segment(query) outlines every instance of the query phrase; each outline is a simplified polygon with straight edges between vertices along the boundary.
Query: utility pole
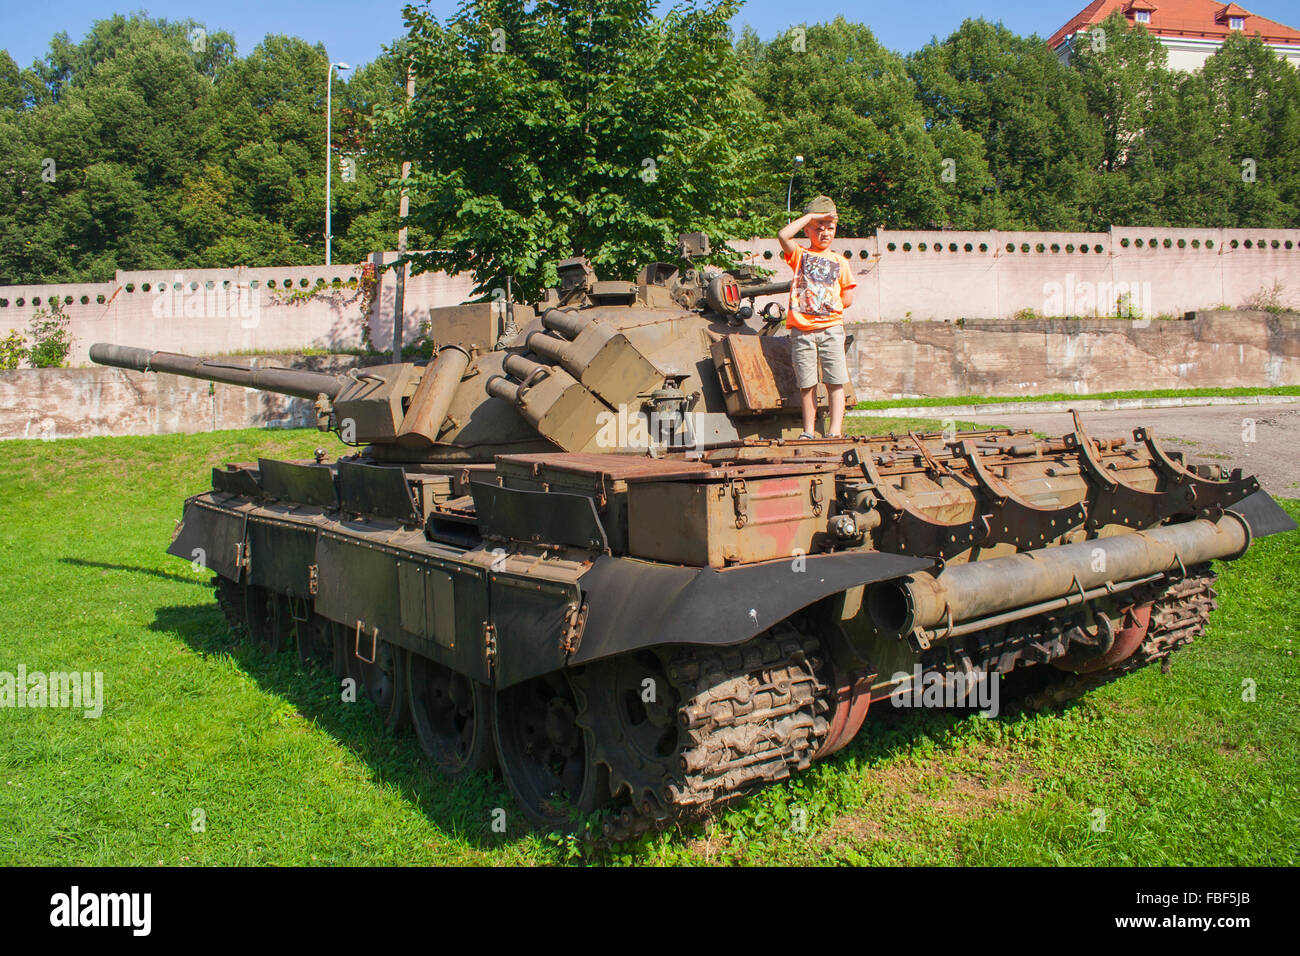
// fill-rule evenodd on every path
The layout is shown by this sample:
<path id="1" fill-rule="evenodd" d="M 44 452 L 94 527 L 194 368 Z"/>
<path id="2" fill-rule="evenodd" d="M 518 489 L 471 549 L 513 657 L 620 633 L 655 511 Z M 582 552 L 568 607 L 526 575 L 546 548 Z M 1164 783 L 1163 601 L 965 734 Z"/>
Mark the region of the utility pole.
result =
<path id="1" fill-rule="evenodd" d="M 804 162 L 804 158 L 801 154 L 794 157 L 791 175 L 789 180 L 787 194 L 787 217 L 791 214 L 792 187 L 794 179 L 798 171 Z"/>
<path id="2" fill-rule="evenodd" d="M 326 191 L 325 214 L 325 265 L 329 266 L 331 262 L 332 229 L 331 220 L 331 184 L 332 150 L 331 122 L 332 118 L 332 78 L 335 67 L 342 71 L 352 69 L 349 65 L 343 62 L 332 62 L 328 64 L 327 75 L 327 124 L 326 147 Z"/>
<path id="3" fill-rule="evenodd" d="M 399 260 L 407 250 L 407 228 L 406 224 L 409 208 L 409 198 L 406 182 L 410 175 L 412 163 L 408 160 L 403 160 L 401 171 L 402 186 L 400 190 L 398 244 L 399 263 L 396 280 L 393 342 L 393 363 L 400 363 L 402 359 L 404 324 L 404 290 L 407 268 L 406 263 Z M 414 64 L 412 60 L 408 62 L 406 92 L 408 105 L 413 99 L 415 87 Z"/>

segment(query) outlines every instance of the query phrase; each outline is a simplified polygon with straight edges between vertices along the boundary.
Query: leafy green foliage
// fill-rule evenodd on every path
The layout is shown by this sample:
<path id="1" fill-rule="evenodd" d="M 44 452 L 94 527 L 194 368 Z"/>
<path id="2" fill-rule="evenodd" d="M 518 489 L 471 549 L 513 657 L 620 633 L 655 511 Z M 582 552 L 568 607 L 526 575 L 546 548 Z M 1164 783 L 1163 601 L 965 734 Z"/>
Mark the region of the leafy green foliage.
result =
<path id="1" fill-rule="evenodd" d="M 17 330 L 11 330 L 4 339 L 0 339 L 0 370 L 15 370 L 28 355 L 25 336 Z"/>
<path id="2" fill-rule="evenodd" d="M 65 366 L 73 343 L 69 330 L 70 321 L 59 301 L 55 299 L 35 311 L 29 325 L 29 331 L 33 344 L 27 352 L 28 361 L 34 368 L 57 368 Z"/>
<path id="3" fill-rule="evenodd" d="M 1208 142 L 1217 168 L 1231 170 L 1222 193 L 1232 225 L 1275 227 L 1294 227 L 1300 220 L 1300 71 L 1276 55 L 1260 38 L 1234 35 L 1205 64 L 1200 77 L 1208 107 L 1203 114 L 1210 121 Z"/>
<path id="4" fill-rule="evenodd" d="M 671 257 L 677 233 L 703 228 L 717 245 L 730 237 L 771 236 L 783 218 L 793 156 L 807 160 L 794 179 L 794 205 L 819 192 L 837 199 L 843 236 L 885 228 L 1104 229 L 1113 224 L 1225 227 L 1300 226 L 1300 73 L 1256 37 L 1235 34 L 1196 72 L 1170 71 L 1160 42 L 1119 15 L 1074 41 L 1067 66 L 1043 42 L 977 18 L 905 58 L 882 48 L 866 25 L 843 20 L 793 27 L 766 43 L 750 30 L 733 41 L 726 25 L 740 0 L 704 0 L 662 13 L 648 0 L 468 1 L 444 23 L 408 7 L 408 34 L 354 73 L 334 76 L 331 129 L 334 256 L 344 263 L 396 246 L 400 162 L 413 160 L 409 248 L 443 250 L 418 258 L 416 269 L 469 270 L 484 293 L 513 276 L 523 298 L 554 281 L 554 263 L 572 254 L 586 254 L 605 276 L 630 278 L 641 263 Z M 319 263 L 324 256 L 326 50 L 297 38 L 272 35 L 241 57 L 230 34 L 196 23 L 135 16 L 102 19 L 78 42 L 58 33 L 41 59 L 24 69 L 0 49 L 0 284 L 108 279 L 117 270 Z M 405 107 L 406 67 L 413 57 L 418 78 L 415 104 Z M 357 172 L 352 182 L 340 175 L 344 158 Z"/>
<path id="5" fill-rule="evenodd" d="M 236 57 L 233 37 L 195 23 L 118 16 L 96 23 L 81 44 L 56 35 L 46 56 L 28 71 L 18 71 L 5 54 L 0 65 L 0 283 L 105 280 L 117 269 L 177 269 L 241 265 L 308 264 L 324 260 L 325 98 L 327 59 L 324 49 L 294 38 L 269 36 L 245 58 Z M 336 258 L 358 262 L 373 250 L 396 245 L 397 206 L 383 195 L 398 166 L 362 150 L 377 95 L 387 104 L 403 93 L 380 79 L 399 69 L 388 52 L 357 72 L 357 90 L 349 95 L 346 80 L 334 77 L 334 163 L 346 155 L 356 160 L 356 180 L 345 182 L 336 165 L 332 186 Z"/>
<path id="6" fill-rule="evenodd" d="M 759 192 L 763 146 L 758 119 L 749 106 L 726 23 L 737 7 L 729 0 L 702 7 L 677 7 L 656 19 L 650 0 L 540 2 L 469 0 L 444 25 L 413 6 L 405 9 L 419 95 L 411 106 L 382 113 L 380 139 L 389 155 L 412 158 L 411 221 L 437 237 L 438 250 L 414 258 L 414 269 L 472 273 L 479 291 L 485 293 L 516 276 L 521 297 L 533 297 L 556 280 L 554 263 L 570 255 L 585 255 L 606 278 L 632 278 L 640 264 L 671 257 L 680 232 L 704 230 L 715 244 L 774 226 L 752 217 L 748 199 Z"/>
<path id="7" fill-rule="evenodd" d="M 948 221 L 950 198 L 941 181 L 944 156 L 927 125 L 902 58 L 880 46 L 868 27 L 839 18 L 831 23 L 793 28 L 755 52 L 748 62 L 749 82 L 767 117 L 763 132 L 777 145 L 778 174 L 788 175 L 794 155 L 804 155 L 806 165 L 795 178 L 799 196 L 827 194 L 838 203 L 841 235 L 865 235 L 876 228 L 909 224 L 938 226 Z M 959 180 L 976 191 L 987 175 L 976 139 L 954 128 L 944 145 L 963 160 Z M 766 208 L 784 214 L 785 189 L 772 193 Z"/>
<path id="8" fill-rule="evenodd" d="M 1055 54 L 1037 37 L 1023 37 L 983 20 L 968 20 L 944 41 L 934 41 L 907 59 L 907 65 L 928 125 L 938 142 L 964 133 L 965 139 L 945 147 L 945 155 L 957 158 L 957 188 L 966 197 L 967 209 L 956 221 L 961 228 L 1079 229 L 1090 210 L 1090 177 L 1098 162 L 1100 143 L 1091 125 L 1079 76 L 1061 65 Z"/>

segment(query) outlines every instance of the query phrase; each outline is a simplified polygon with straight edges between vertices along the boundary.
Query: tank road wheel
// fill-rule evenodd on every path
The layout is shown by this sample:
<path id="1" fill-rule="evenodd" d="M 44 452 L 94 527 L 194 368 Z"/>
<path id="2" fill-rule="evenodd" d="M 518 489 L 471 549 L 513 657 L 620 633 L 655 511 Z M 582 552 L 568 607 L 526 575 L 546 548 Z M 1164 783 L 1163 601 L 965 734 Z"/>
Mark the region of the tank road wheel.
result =
<path id="1" fill-rule="evenodd" d="M 476 771 L 491 769 L 495 763 L 495 745 L 491 725 L 491 693 L 488 687 L 428 658 L 412 653 L 407 659 L 407 689 L 411 721 L 423 751 L 447 777 L 458 779 Z"/>
<path id="2" fill-rule="evenodd" d="M 370 648 L 364 634 L 361 638 L 361 654 L 373 654 L 373 661 L 368 661 L 358 655 L 354 657 L 366 695 L 377 708 L 388 730 L 398 732 L 404 729 L 409 721 L 409 710 L 407 701 L 405 669 L 407 655 L 403 650 L 385 641 L 377 641 Z"/>
<path id="3" fill-rule="evenodd" d="M 355 628 L 336 623 L 334 627 L 336 650 L 335 672 L 341 680 L 350 679 L 354 681 L 358 692 L 364 688 L 366 675 L 364 664 L 356 655 L 357 639 Z"/>
<path id="4" fill-rule="evenodd" d="M 329 659 L 330 663 L 330 669 L 339 680 L 348 676 L 348 629 L 337 621 L 327 621 L 329 628 L 331 654 Z"/>
<path id="5" fill-rule="evenodd" d="M 302 663 L 322 667 L 332 667 L 335 651 L 332 629 L 332 622 L 313 612 L 306 622 L 299 622 L 296 628 L 297 646 L 299 657 Z"/>
<path id="6" fill-rule="evenodd" d="M 1208 564 L 1188 568 L 1186 577 L 1172 582 L 1146 586 L 1134 592 L 1133 597 L 1139 604 L 1150 603 L 1143 613 L 1149 616 L 1140 645 L 1129 656 L 1104 669 L 1075 673 L 1050 669 L 1037 664 L 1028 670 L 1030 678 L 1037 677 L 1039 682 L 1027 688 L 1019 706 L 1032 711 L 1045 710 L 1063 705 L 1109 682 L 1157 661 L 1167 672 L 1171 654 L 1191 643 L 1202 634 L 1217 603 L 1214 587 L 1216 576 Z"/>
<path id="7" fill-rule="evenodd" d="M 493 690 L 493 723 L 498 755 L 504 780 L 531 824 L 544 829 L 570 828 L 576 818 L 586 817 L 609 798 L 608 775 L 594 758 L 591 736 L 577 723 L 577 705 L 571 684 L 565 672 L 554 672 L 508 688 Z"/>
<path id="8" fill-rule="evenodd" d="M 273 654 L 278 654 L 286 648 L 292 636 L 293 622 L 287 600 L 282 596 L 266 588 L 249 585 L 245 591 L 249 632 L 254 641 Z"/>

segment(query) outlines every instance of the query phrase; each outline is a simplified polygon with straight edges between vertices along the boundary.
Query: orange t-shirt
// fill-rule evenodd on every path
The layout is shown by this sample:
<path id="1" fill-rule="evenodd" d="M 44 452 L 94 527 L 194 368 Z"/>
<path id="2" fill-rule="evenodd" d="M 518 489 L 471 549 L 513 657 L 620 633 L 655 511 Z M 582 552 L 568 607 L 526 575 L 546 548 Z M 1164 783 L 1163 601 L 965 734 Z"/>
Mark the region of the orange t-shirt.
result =
<path id="1" fill-rule="evenodd" d="M 843 310 L 842 291 L 856 286 L 848 260 L 829 249 L 819 252 L 796 245 L 794 252 L 783 257 L 794 272 L 787 315 L 786 327 L 808 332 L 823 330 L 842 322 Z"/>

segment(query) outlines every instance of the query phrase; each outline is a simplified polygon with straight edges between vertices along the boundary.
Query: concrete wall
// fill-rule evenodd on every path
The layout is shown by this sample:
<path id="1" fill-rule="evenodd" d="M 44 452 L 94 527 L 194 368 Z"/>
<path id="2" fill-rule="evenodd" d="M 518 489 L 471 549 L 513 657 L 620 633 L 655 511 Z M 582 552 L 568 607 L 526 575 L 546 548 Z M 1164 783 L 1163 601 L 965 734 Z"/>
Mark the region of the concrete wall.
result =
<path id="1" fill-rule="evenodd" d="M 852 262 L 858 285 L 846 322 L 912 319 L 1013 318 L 1028 311 L 1044 317 L 1106 317 L 1125 309 L 1152 318 L 1227 305 L 1239 309 L 1249 297 L 1279 285 L 1284 303 L 1300 309 L 1300 230 L 1257 230 L 1142 228 L 1115 227 L 1104 233 L 879 231 L 868 239 L 837 239 L 833 247 Z M 734 243 L 753 263 L 773 270 L 775 279 L 789 278 L 775 239 Z"/>
<path id="2" fill-rule="evenodd" d="M 1104 233 L 1053 233 L 884 231 L 866 239 L 840 238 L 833 247 L 850 257 L 859 284 L 848 322 L 912 319 L 1011 318 L 1029 309 L 1041 316 L 1112 316 L 1121 298 L 1146 317 L 1224 306 L 1240 307 L 1247 298 L 1278 283 L 1291 306 L 1300 308 L 1300 230 L 1116 228 Z M 0 337 L 15 329 L 25 332 L 35 310 L 54 296 L 66 301 L 74 344 L 71 365 L 85 365 L 90 344 L 100 341 L 209 355 L 230 352 L 359 347 L 365 325 L 376 348 L 390 348 L 396 275 L 383 271 L 373 304 L 366 310 L 360 290 L 334 286 L 360 277 L 361 266 L 133 272 L 120 272 L 108 283 L 0 287 Z M 413 341 L 429 308 L 462 303 L 472 296 L 471 279 L 430 272 L 407 280 L 404 323 L 406 341 Z M 777 279 L 789 277 L 774 238 L 734 243 L 753 262 L 773 270 Z M 375 265 L 396 259 L 392 252 L 372 255 Z M 160 295 L 156 289 L 183 286 Z"/>
<path id="3" fill-rule="evenodd" d="M 928 396 L 1083 394 L 1117 390 L 1300 385 L 1300 316 L 1253 312 L 1207 312 L 1191 320 L 1153 321 L 1145 324 L 1116 319 L 1068 320 L 985 320 L 864 323 L 851 326 L 850 365 L 858 397 L 862 400 Z"/>
<path id="4" fill-rule="evenodd" d="M 27 369 L 0 371 L 0 439 L 191 433 L 250 427 L 303 427 L 317 424 L 312 401 L 166 374 L 146 374 L 93 365 L 85 368 L 51 369 Z M 251 367 L 274 366 L 338 371 L 360 363 L 353 356 L 308 356 L 281 355 L 250 357 L 239 361 Z"/>
<path id="5" fill-rule="evenodd" d="M 1211 311 L 1191 321 L 1063 320 L 986 320 L 861 323 L 851 325 L 850 366 L 860 399 L 925 396 L 1078 394 L 1139 388 L 1262 387 L 1300 384 L 1300 316 Z M 270 425 L 315 425 L 311 402 L 168 375 L 143 374 L 96 366 L 90 368 L 0 371 L 0 438 L 50 438 L 86 435 L 184 433 Z M 314 357 L 272 356 L 239 360 L 244 364 L 329 369 L 349 367 L 361 361 L 351 356 Z"/>
<path id="6" fill-rule="evenodd" d="M 375 348 L 391 348 L 396 273 L 379 271 L 379 284 L 368 307 L 361 289 L 346 287 L 349 280 L 360 285 L 362 264 L 326 266 L 119 272 L 107 283 L 0 286 L 0 339 L 14 329 L 25 332 L 34 313 L 57 297 L 63 303 L 74 345 L 69 361 L 74 366 L 88 364 L 89 345 L 99 341 L 204 355 L 254 351 L 360 348 L 367 324 Z M 457 304 L 471 297 L 473 284 L 469 277 L 451 277 L 441 273 L 427 273 L 406 279 L 404 337 L 413 342 L 430 306 Z M 368 261 L 376 267 L 396 259 L 396 252 L 374 254 Z"/>

